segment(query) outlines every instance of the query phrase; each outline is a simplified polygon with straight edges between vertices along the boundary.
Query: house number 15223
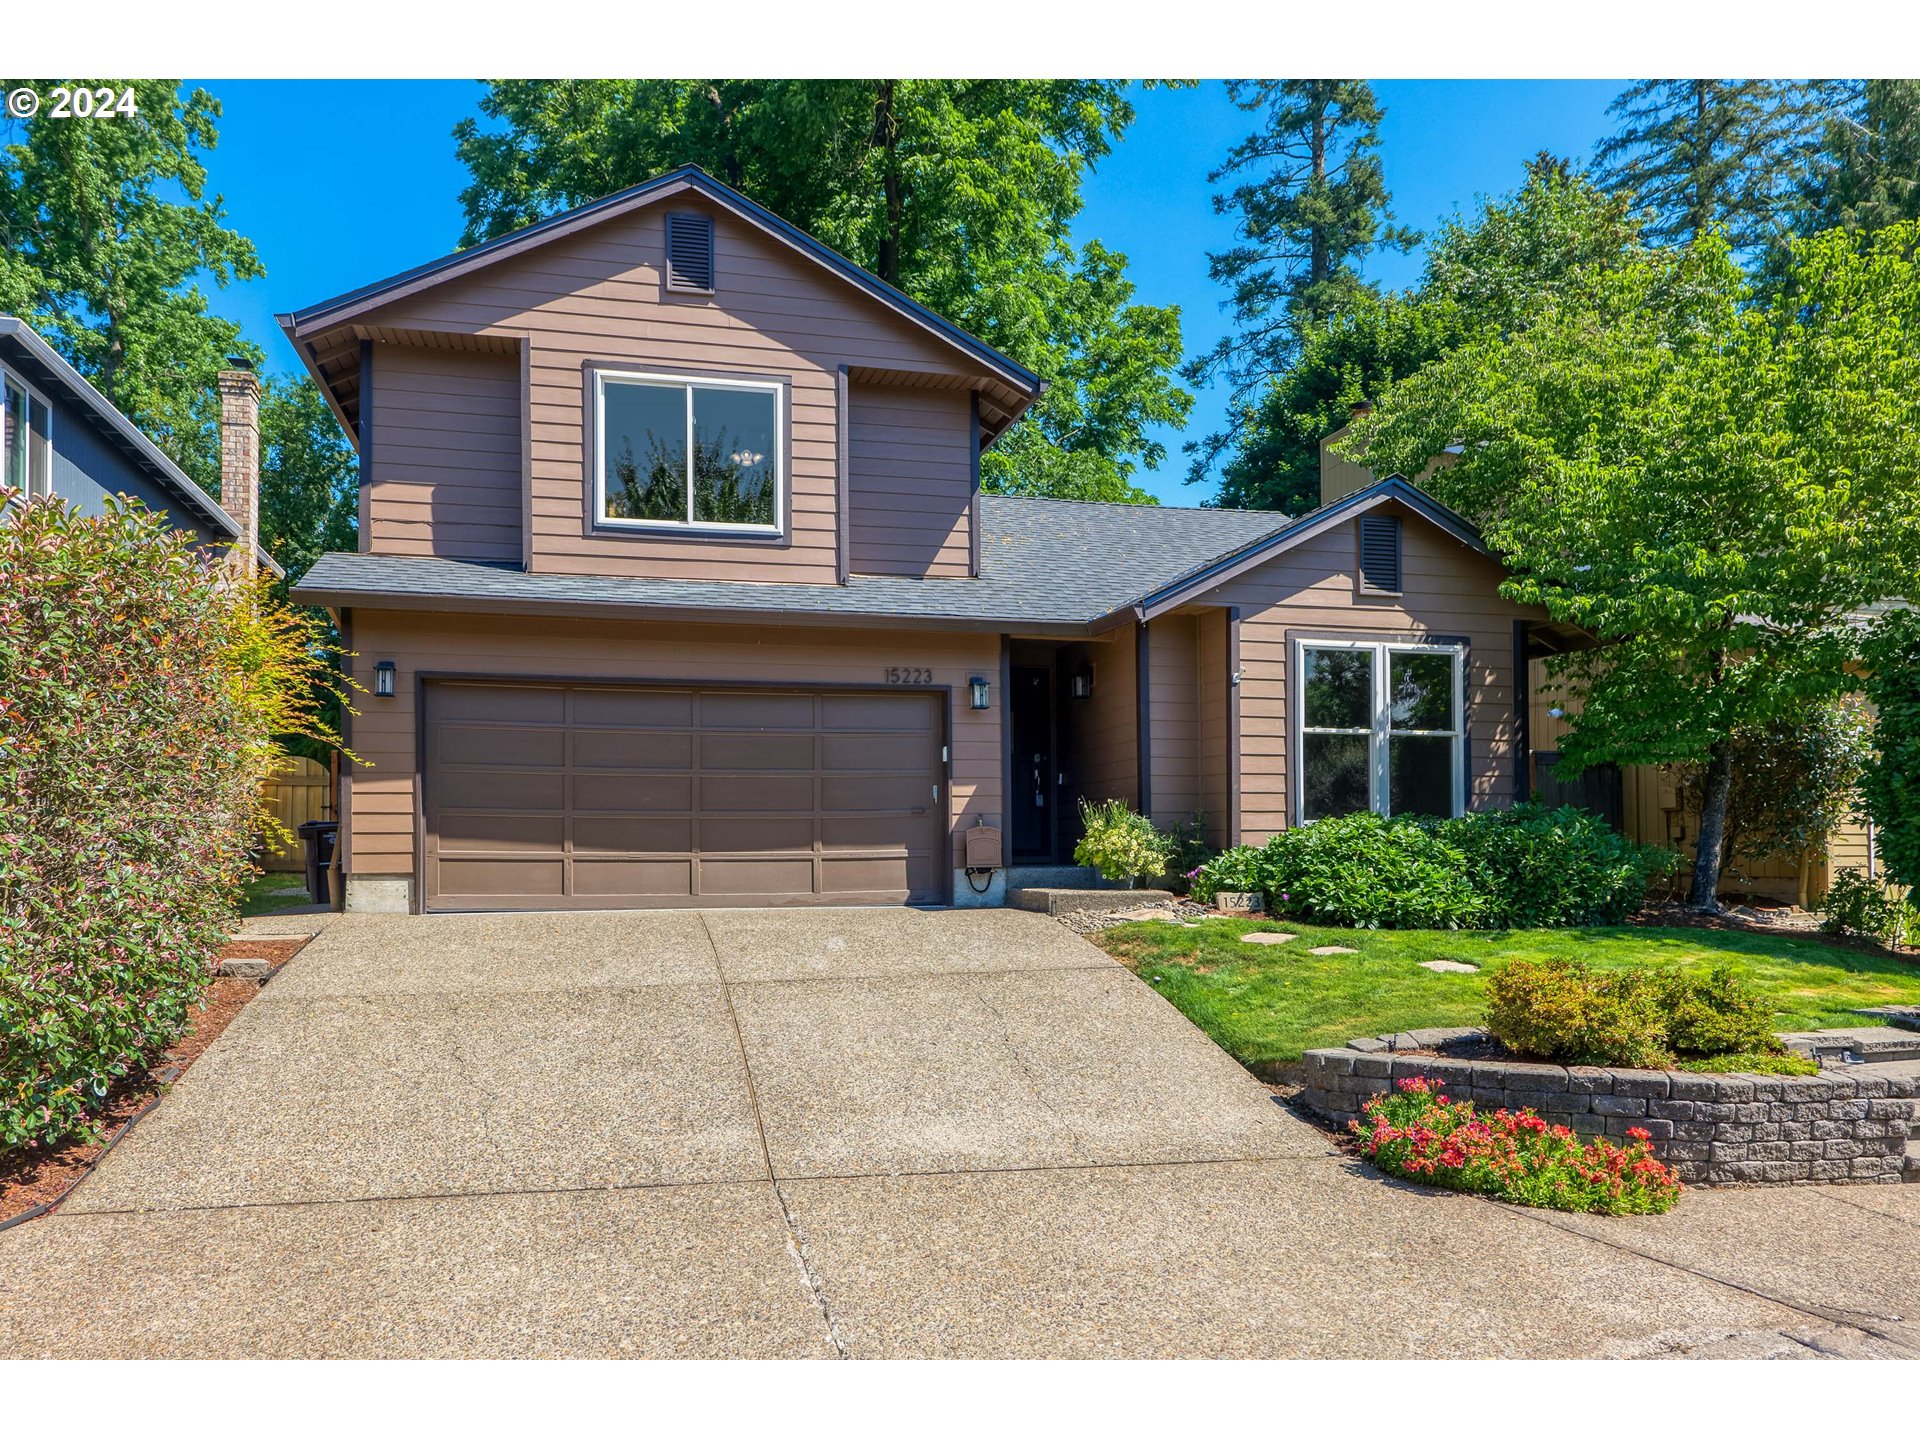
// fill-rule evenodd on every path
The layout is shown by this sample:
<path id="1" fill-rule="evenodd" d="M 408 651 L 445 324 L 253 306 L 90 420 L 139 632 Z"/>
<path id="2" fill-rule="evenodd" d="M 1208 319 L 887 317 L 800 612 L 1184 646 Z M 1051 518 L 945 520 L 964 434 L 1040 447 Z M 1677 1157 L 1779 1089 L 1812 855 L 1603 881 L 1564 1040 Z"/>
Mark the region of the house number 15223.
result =
<path id="1" fill-rule="evenodd" d="M 888 667 L 884 673 L 885 684 L 894 685 L 904 685 L 919 686 L 932 684 L 934 679 L 932 670 L 924 667 L 904 666 L 902 667 Z"/>

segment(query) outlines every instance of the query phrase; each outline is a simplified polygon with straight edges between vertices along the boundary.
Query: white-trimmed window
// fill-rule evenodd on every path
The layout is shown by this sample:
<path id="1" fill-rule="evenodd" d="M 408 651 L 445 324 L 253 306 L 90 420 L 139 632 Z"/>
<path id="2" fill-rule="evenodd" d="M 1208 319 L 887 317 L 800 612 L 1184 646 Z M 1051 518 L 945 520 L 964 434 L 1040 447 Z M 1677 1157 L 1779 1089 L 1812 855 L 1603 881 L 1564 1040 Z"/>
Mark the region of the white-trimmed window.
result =
<path id="1" fill-rule="evenodd" d="M 780 534 L 785 519 L 784 388 L 778 383 L 607 371 L 595 373 L 596 518 L 600 526 Z"/>
<path id="2" fill-rule="evenodd" d="M 14 373 L 0 368 L 0 484 L 22 492 L 28 499 L 51 495 L 51 420 L 48 402 Z"/>
<path id="3" fill-rule="evenodd" d="M 1464 646 L 1326 639 L 1297 639 L 1294 673 L 1299 677 L 1299 697 L 1294 707 L 1298 786 L 1295 815 L 1299 824 L 1368 808 L 1383 814 L 1458 815 L 1464 813 L 1466 790 L 1464 703 Z"/>

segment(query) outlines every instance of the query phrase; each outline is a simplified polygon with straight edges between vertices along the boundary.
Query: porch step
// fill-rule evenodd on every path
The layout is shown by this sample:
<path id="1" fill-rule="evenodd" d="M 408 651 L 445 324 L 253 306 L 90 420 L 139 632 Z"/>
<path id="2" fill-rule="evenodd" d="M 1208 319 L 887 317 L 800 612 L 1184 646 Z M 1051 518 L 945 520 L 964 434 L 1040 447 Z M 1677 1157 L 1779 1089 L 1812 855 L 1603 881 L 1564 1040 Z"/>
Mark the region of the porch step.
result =
<path id="1" fill-rule="evenodd" d="M 1920 1061 L 1920 1032 L 1886 1026 L 1867 1026 L 1847 1031 L 1785 1032 L 1778 1037 L 1790 1050 L 1816 1060 L 1824 1067 L 1850 1067 L 1861 1064 L 1881 1064 Z"/>
<path id="2" fill-rule="evenodd" d="M 1153 889 L 1124 889 L 1110 888 L 1092 889 L 1051 886 L 1026 886 L 1008 891 L 1007 902 L 1010 907 L 1056 916 L 1066 913 L 1111 912 L 1172 901 L 1176 898 L 1170 891 Z"/>
<path id="3" fill-rule="evenodd" d="M 1092 890 L 1110 888 L 1093 867 L 1072 865 L 1013 865 L 1006 870 L 1008 891 L 1034 887 L 1043 887 Z"/>

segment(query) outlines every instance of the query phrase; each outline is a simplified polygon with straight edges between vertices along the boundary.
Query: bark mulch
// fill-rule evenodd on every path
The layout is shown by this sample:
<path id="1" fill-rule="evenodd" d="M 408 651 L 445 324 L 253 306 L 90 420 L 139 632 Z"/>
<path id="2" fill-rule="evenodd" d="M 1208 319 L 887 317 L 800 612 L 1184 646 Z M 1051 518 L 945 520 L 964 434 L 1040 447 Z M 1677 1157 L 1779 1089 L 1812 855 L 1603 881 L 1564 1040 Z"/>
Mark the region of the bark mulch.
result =
<path id="1" fill-rule="evenodd" d="M 1791 906 L 1774 906 L 1733 903 L 1709 915 L 1679 904 L 1650 905 L 1633 918 L 1635 924 L 1665 927 L 1686 927 L 1738 931 L 1760 935 L 1783 936 L 1794 935 L 1815 938 L 1826 944 L 1912 963 L 1920 962 L 1920 951 L 1913 946 L 1889 946 L 1874 938 L 1847 933 L 1837 934 L 1821 930 L 1820 916 Z"/>
<path id="2" fill-rule="evenodd" d="M 0 1159 L 0 1225 L 39 1206 L 54 1204 L 91 1169 L 136 1117 L 165 1091 L 219 1036 L 238 1013 L 261 990 L 263 981 L 223 977 L 212 979 L 202 998 L 203 1008 L 192 1012 L 187 1030 L 149 1071 L 116 1085 L 106 1098 L 102 1128 L 104 1139 L 95 1143 L 69 1142 L 49 1150 L 25 1152 Z M 277 969 L 308 943 L 308 937 L 229 941 L 217 954 L 216 961 L 231 958 L 265 958 Z"/>

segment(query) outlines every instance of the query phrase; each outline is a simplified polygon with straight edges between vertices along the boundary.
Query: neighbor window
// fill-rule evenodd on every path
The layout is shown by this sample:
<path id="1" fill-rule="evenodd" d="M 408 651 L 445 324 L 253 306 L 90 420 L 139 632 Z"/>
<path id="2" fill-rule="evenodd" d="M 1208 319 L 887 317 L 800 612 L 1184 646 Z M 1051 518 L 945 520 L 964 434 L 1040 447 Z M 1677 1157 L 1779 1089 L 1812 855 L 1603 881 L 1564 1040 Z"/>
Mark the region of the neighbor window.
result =
<path id="1" fill-rule="evenodd" d="M 596 376 L 598 518 L 603 525 L 778 532 L 783 524 L 783 391 L 778 384 L 603 372 Z"/>
<path id="2" fill-rule="evenodd" d="M 1463 650 L 1459 646 L 1330 641 L 1297 641 L 1299 796 L 1295 809 L 1301 823 L 1366 809 L 1386 814 L 1456 816 L 1464 810 Z"/>
<path id="3" fill-rule="evenodd" d="M 0 484 L 22 492 L 28 498 L 51 494 L 50 413 L 47 403 L 11 373 L 0 369 Z"/>

